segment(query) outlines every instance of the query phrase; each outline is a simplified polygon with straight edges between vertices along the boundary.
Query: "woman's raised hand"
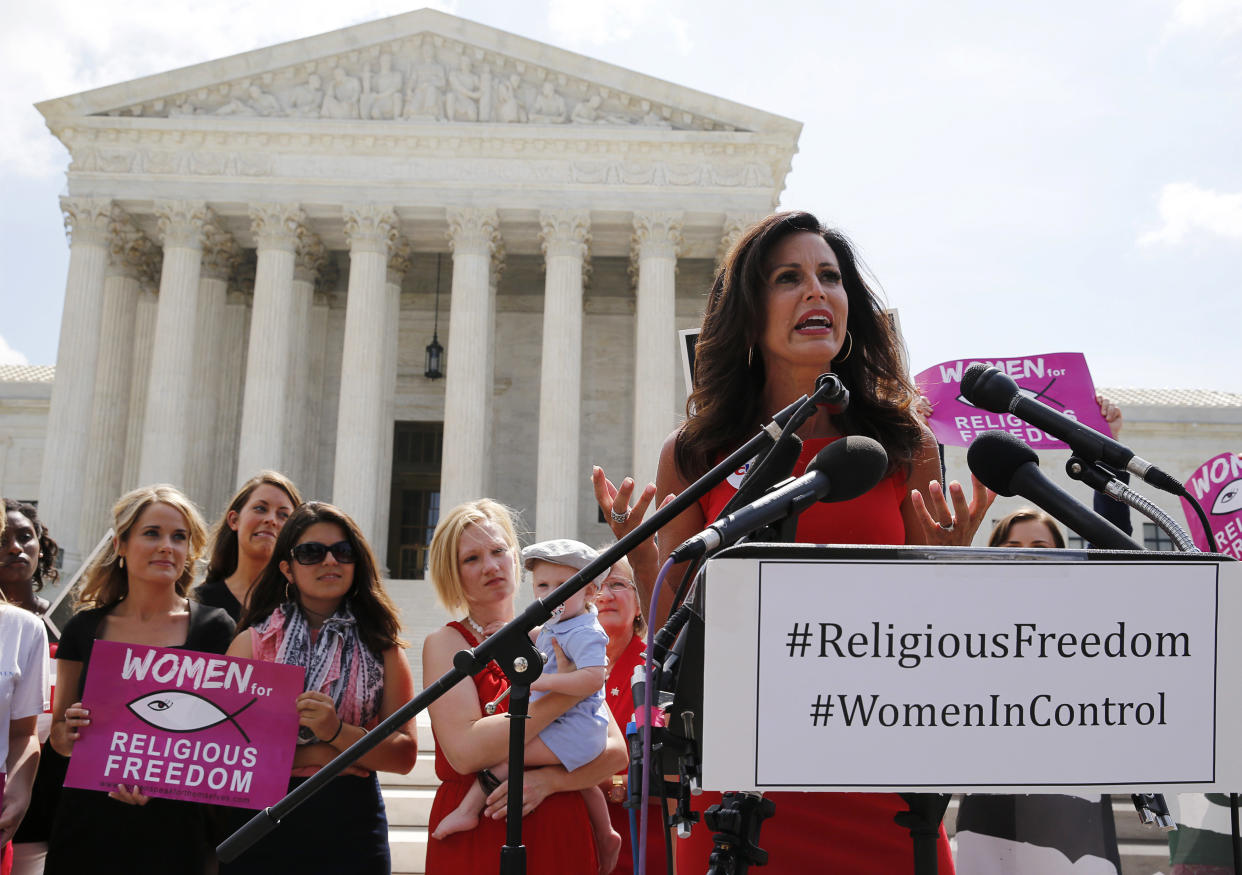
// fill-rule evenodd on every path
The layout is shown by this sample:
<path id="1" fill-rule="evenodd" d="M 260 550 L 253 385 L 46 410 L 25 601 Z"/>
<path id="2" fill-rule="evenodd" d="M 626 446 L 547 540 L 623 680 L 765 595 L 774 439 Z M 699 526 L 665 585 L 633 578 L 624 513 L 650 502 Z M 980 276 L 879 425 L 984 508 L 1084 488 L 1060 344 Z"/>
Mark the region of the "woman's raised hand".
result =
<path id="1" fill-rule="evenodd" d="M 911 501 L 922 528 L 926 544 L 965 546 L 970 545 L 988 509 L 996 498 L 996 494 L 987 488 L 972 474 L 972 500 L 967 504 L 964 489 L 959 482 L 953 480 L 949 485 L 949 496 L 952 501 L 952 508 L 938 480 L 933 480 L 929 483 L 927 500 L 918 489 L 911 490 Z"/>

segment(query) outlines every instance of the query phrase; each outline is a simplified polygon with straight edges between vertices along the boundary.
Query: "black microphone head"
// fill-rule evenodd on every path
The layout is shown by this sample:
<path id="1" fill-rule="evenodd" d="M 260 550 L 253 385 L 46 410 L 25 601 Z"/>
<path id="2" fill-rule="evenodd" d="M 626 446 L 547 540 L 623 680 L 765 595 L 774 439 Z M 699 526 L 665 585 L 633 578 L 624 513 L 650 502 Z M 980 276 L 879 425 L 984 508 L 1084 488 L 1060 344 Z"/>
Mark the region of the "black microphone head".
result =
<path id="1" fill-rule="evenodd" d="M 887 473 L 888 457 L 882 446 L 875 440 L 864 436 L 850 435 L 833 442 L 820 451 L 807 467 L 807 473 L 821 471 L 831 476 L 831 490 L 822 500 L 829 502 L 846 501 L 862 495 L 877 485 Z"/>
<path id="2" fill-rule="evenodd" d="M 973 474 L 988 488 L 1001 495 L 1008 497 L 1015 495 L 1017 491 L 1010 486 L 1013 476 L 1019 468 L 1028 463 L 1038 464 L 1038 456 L 1030 446 L 1020 439 L 1004 431 L 993 430 L 983 432 L 969 446 L 967 454 L 968 465 Z"/>
<path id="3" fill-rule="evenodd" d="M 849 392 L 836 374 L 831 372 L 826 372 L 816 377 L 816 394 L 820 396 L 819 406 L 828 408 L 830 413 L 836 414 L 842 412 L 848 407 L 850 398 Z"/>
<path id="4" fill-rule="evenodd" d="M 996 368 L 980 363 L 976 363 L 968 367 L 961 380 L 960 388 L 962 396 L 975 406 L 995 413 L 1008 413 L 1013 400 L 1019 393 L 1019 388 L 1014 380 Z"/>

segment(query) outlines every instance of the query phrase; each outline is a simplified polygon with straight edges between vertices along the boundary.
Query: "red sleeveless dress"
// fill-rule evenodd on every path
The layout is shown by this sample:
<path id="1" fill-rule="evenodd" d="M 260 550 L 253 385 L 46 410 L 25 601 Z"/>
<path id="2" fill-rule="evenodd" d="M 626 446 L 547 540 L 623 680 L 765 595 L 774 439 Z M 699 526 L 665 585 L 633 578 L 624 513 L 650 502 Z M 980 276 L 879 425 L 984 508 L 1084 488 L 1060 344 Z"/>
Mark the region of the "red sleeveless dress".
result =
<path id="1" fill-rule="evenodd" d="M 526 870 L 533 875 L 580 875 L 594 875 L 598 870 L 594 840 L 588 815 L 580 793 L 566 792 L 549 796 L 523 820 L 523 843 L 526 849 Z M 483 818 L 474 830 L 456 833 L 443 840 L 429 838 L 441 819 L 456 808 L 475 781 L 475 774 L 461 775 L 452 769 L 437 742 L 435 756 L 436 775 L 442 782 L 436 793 L 430 815 L 426 870 L 429 875 L 494 875 L 499 869 L 500 854 L 506 838 L 506 821 Z M 508 680 L 493 661 L 473 678 L 481 706 L 493 700 L 508 687 Z M 474 634 L 461 623 L 448 624 L 462 634 L 473 648 L 479 643 Z M 497 707 L 500 712 L 507 710 L 507 699 Z"/>
<path id="2" fill-rule="evenodd" d="M 763 875 L 804 875 L 810 871 L 838 875 L 905 875 L 913 872 L 913 844 L 908 829 L 896 825 L 893 818 L 908 807 L 896 793 L 822 793 L 772 792 L 763 794 L 775 803 L 775 815 L 761 826 L 759 845 L 771 855 Z M 908 493 L 905 474 L 899 470 L 856 500 L 834 503 L 816 503 L 801 515 L 795 536 L 799 543 L 899 545 L 905 543 L 905 530 L 899 507 Z M 677 875 L 703 875 L 713 846 L 710 831 L 700 822 L 688 839 L 675 842 Z M 714 520 L 735 491 L 740 477 L 735 475 L 702 498 L 699 503 L 706 520 Z M 807 439 L 793 474 L 801 475 L 812 458 L 833 439 Z M 951 875 L 955 872 L 948 840 L 942 824 L 938 841 L 939 875 Z M 720 794 L 706 792 L 695 799 L 699 812 L 720 801 Z M 817 753 L 807 750 L 807 758 Z"/>

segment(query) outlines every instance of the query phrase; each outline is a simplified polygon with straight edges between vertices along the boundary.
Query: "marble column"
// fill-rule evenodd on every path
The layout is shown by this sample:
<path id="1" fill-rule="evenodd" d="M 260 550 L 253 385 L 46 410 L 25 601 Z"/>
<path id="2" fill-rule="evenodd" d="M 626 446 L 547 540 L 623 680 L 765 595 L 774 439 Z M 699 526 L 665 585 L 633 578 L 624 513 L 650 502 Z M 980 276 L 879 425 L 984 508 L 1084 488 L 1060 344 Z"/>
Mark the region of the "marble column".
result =
<path id="1" fill-rule="evenodd" d="M 136 306 L 129 409 L 127 418 L 124 462 L 121 493 L 126 492 L 138 486 L 147 398 L 151 366 L 151 358 L 158 307 L 158 283 L 161 270 L 162 252 L 149 264 L 141 281 L 141 289 Z"/>
<path id="2" fill-rule="evenodd" d="M 191 393 L 191 409 L 186 481 L 187 493 L 211 519 L 224 510 L 218 503 L 216 481 L 225 477 L 216 465 L 215 448 L 220 436 L 217 430 L 221 405 L 232 398 L 223 399 L 219 378 L 229 280 L 240 259 L 240 252 L 233 236 L 209 225 L 205 238 L 197 306 L 197 332 L 194 340 L 193 363 L 194 382 Z"/>
<path id="3" fill-rule="evenodd" d="M 80 518 L 79 498 L 85 472 L 86 451 L 93 412 L 94 378 L 100 341 L 100 324 L 103 308 L 103 290 L 109 250 L 109 225 L 113 216 L 113 204 L 109 199 L 65 197 L 60 200 L 71 248 L 56 364 L 56 375 L 49 409 L 39 489 L 40 515 L 64 551 L 67 571 L 81 562 L 83 546 L 77 541 Z"/>
<path id="4" fill-rule="evenodd" d="M 379 463 L 375 495 L 376 505 L 376 537 L 372 544 L 382 570 L 387 568 L 387 550 L 391 505 L 396 383 L 398 363 L 400 304 L 402 283 L 411 266 L 411 248 L 409 242 L 402 239 L 395 243 L 389 258 L 386 279 L 386 308 L 384 347 L 381 357 L 381 370 L 387 374 L 383 387 L 382 412 L 376 429 L 379 442 Z"/>
<path id="5" fill-rule="evenodd" d="M 440 500 L 441 516 L 458 503 L 485 496 L 484 472 L 490 448 L 488 418 L 493 392 L 491 358 L 494 294 L 490 281 L 492 257 L 500 240 L 495 209 L 457 208 L 448 210 L 449 237 L 453 260 L 449 330 L 446 349 L 445 411 Z"/>
<path id="6" fill-rule="evenodd" d="M 589 242 L 589 212 L 557 211 L 541 213 L 541 240 L 546 262 L 539 410 L 537 486 L 535 526 L 537 541 L 578 536 L 578 498 L 586 478 L 579 465 L 584 268 Z"/>
<path id="7" fill-rule="evenodd" d="M 322 450 L 327 387 L 325 378 L 327 354 L 328 316 L 330 308 L 328 294 L 322 291 L 316 291 L 313 296 L 310 321 L 309 338 L 311 349 L 307 412 L 308 420 L 308 435 L 306 463 L 307 476 L 305 483 L 297 483 L 304 495 L 317 496 L 325 494 L 330 485 L 329 479 L 321 470 Z"/>
<path id="8" fill-rule="evenodd" d="M 380 442 L 374 430 L 383 413 L 386 382 L 393 378 L 383 359 L 390 308 L 387 303 L 387 269 L 390 250 L 399 232 L 396 213 L 390 206 L 368 204 L 345 207 L 345 230 L 351 251 L 338 411 L 332 501 L 352 516 L 370 542 L 377 542 L 375 489 L 379 478 Z"/>
<path id="9" fill-rule="evenodd" d="M 217 418 L 214 430 L 214 463 L 216 476 L 212 478 L 212 507 L 223 513 L 238 481 L 238 455 L 239 435 L 242 407 L 242 393 L 246 364 L 253 285 L 248 278 L 239 278 L 240 282 L 233 285 L 226 294 L 219 362 L 216 372 L 220 399 L 217 408 Z"/>
<path id="10" fill-rule="evenodd" d="M 316 280 L 320 269 L 326 258 L 326 251 L 320 239 L 308 230 L 299 236 L 296 252 L 290 311 L 287 315 L 290 339 L 289 388 L 286 399 L 285 422 L 285 471 L 300 488 L 307 482 L 309 475 L 307 461 L 310 438 L 309 400 L 311 358 L 312 354 L 309 335 L 311 310 Z"/>
<path id="11" fill-rule="evenodd" d="M 666 211 L 635 215 L 632 258 L 637 265 L 633 439 L 633 473 L 639 485 L 654 481 L 658 459 L 663 443 L 675 424 L 675 390 L 679 366 L 675 320 L 675 287 L 676 261 L 681 242 L 682 212 Z"/>
<path id="12" fill-rule="evenodd" d="M 286 460 L 286 407 L 290 390 L 291 332 L 289 314 L 293 307 L 293 291 L 297 241 L 306 216 L 299 206 L 291 204 L 257 204 L 250 207 L 252 228 L 259 245 L 243 398 L 236 481 L 243 482 L 262 469 L 284 470 Z"/>
<path id="13" fill-rule="evenodd" d="M 112 221 L 109 260 L 103 292 L 103 309 L 99 332 L 101 338 L 94 379 L 93 411 L 80 500 L 80 528 L 76 541 L 87 553 L 111 525 L 110 510 L 121 492 L 130 396 L 136 315 L 142 272 L 153 244 L 130 221 L 119 219 Z"/>
<path id="14" fill-rule="evenodd" d="M 167 482 L 184 488 L 188 456 L 191 392 L 195 379 L 193 350 L 197 327 L 197 302 L 205 228 L 212 220 L 211 212 L 202 201 L 162 201 L 155 204 L 164 254 L 160 283 L 160 300 L 157 312 L 138 478 L 144 484 Z"/>

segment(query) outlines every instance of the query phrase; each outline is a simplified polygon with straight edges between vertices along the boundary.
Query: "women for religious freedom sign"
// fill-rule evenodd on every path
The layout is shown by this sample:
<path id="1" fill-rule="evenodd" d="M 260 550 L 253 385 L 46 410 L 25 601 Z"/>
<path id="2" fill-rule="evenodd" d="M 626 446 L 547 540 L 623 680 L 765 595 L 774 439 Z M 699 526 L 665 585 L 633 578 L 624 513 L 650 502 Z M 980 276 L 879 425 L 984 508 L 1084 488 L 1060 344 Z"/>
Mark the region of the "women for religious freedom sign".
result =
<path id="1" fill-rule="evenodd" d="M 298 728 L 295 700 L 303 690 L 304 668 L 192 651 L 104 641 L 95 642 L 82 701 L 92 715 L 75 746 L 64 786 L 105 791 L 115 790 L 117 784 L 136 785 L 148 796 L 251 808 L 269 807 L 287 793 Z"/>
<path id="2" fill-rule="evenodd" d="M 967 447 L 982 431 L 997 429 L 1009 432 L 1036 449 L 1066 449 L 1067 445 L 1011 413 L 999 414 L 975 407 L 961 395 L 960 384 L 965 371 L 976 359 L 961 359 L 934 365 L 915 376 L 916 386 L 934 407 L 928 422 L 939 444 Z M 1110 433 L 1107 424 L 1100 413 L 1093 382 L 1084 356 L 1080 353 L 1052 353 L 1038 355 L 978 360 L 996 368 L 1014 379 L 1022 394 L 1106 435 Z"/>

